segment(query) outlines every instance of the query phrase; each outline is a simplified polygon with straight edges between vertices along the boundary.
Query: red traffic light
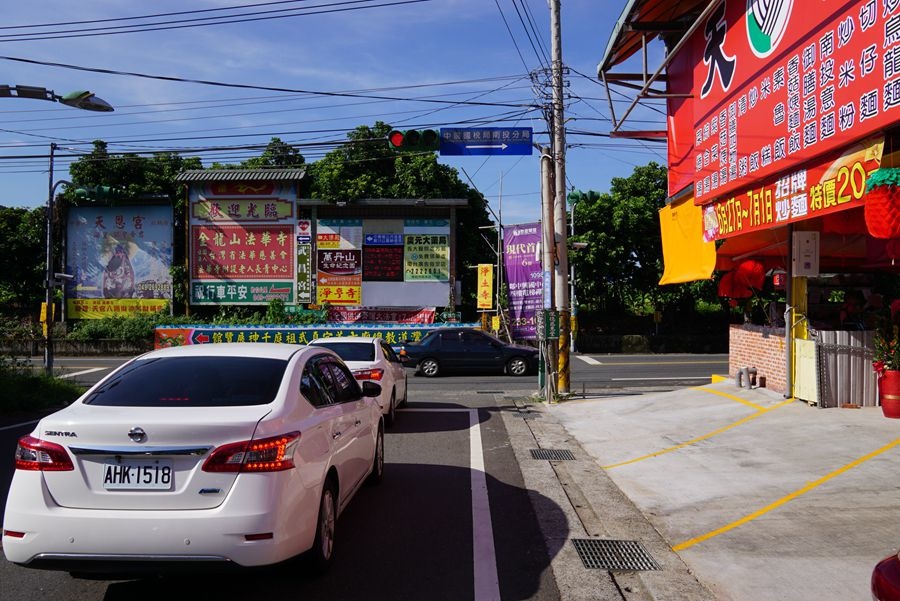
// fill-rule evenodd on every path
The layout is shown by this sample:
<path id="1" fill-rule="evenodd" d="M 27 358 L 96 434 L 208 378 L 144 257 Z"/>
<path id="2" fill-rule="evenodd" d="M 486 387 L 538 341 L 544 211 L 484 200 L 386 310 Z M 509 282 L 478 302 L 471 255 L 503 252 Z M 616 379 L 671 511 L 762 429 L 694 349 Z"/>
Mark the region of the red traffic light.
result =
<path id="1" fill-rule="evenodd" d="M 430 129 L 418 130 L 412 129 L 410 130 L 391 130 L 388 136 L 388 141 L 392 149 L 405 152 L 416 152 L 439 151 L 440 147 L 440 133 L 436 130 Z"/>
<path id="2" fill-rule="evenodd" d="M 404 139 L 404 132 L 398 130 L 394 130 L 389 133 L 388 138 L 390 145 L 396 149 L 400 149 L 403 145 Z"/>

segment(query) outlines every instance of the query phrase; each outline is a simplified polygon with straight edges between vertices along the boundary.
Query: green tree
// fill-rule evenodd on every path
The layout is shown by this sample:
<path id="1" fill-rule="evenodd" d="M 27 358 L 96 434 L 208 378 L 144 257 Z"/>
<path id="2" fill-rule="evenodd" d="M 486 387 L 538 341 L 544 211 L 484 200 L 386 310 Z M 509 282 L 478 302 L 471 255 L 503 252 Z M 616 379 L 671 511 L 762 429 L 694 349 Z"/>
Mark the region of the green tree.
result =
<path id="1" fill-rule="evenodd" d="M 3 314 L 20 317 L 27 315 L 37 315 L 44 296 L 44 266 L 43 262 L 45 255 L 45 209 L 41 207 L 33 209 L 0 207 L 0 307 Z"/>
<path id="2" fill-rule="evenodd" d="M 252 169 L 275 168 L 297 168 L 305 166 L 305 159 L 297 148 L 286 143 L 277 137 L 273 137 L 263 152 L 259 157 L 253 157 L 238 164 L 227 164 L 213 163 L 211 169 Z"/>
<path id="3" fill-rule="evenodd" d="M 438 163 L 435 153 L 396 153 L 385 140 L 392 127 L 380 121 L 371 126 L 360 126 L 348 134 L 349 141 L 310 166 L 310 197 L 324 201 L 335 202 L 339 200 L 350 202 L 363 199 L 466 199 L 469 207 L 457 211 L 456 239 L 457 259 L 455 266 L 457 277 L 462 283 L 463 294 L 462 305 L 474 309 L 468 319 L 474 318 L 477 272 L 469 267 L 485 262 L 493 262 L 490 249 L 479 234 L 479 227 L 491 224 L 484 197 L 480 193 L 463 182 L 455 169 Z"/>

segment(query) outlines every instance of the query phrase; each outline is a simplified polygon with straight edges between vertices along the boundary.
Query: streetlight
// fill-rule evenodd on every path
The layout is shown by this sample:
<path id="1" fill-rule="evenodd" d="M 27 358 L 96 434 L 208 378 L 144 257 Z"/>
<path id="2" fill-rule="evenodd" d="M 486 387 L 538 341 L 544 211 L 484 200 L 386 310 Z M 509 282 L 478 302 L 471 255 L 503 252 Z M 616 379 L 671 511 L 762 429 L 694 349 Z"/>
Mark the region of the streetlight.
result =
<path id="1" fill-rule="evenodd" d="M 53 359 L 52 337 L 53 311 L 53 291 L 57 281 L 53 269 L 53 254 L 52 256 L 54 199 L 57 186 L 71 183 L 65 180 L 54 181 L 54 153 L 58 146 L 51 142 L 49 160 L 49 192 L 45 217 L 46 231 L 45 308 L 46 329 L 43 367 L 48 375 L 52 375 Z M 71 107 L 94 112 L 111 112 L 115 110 L 109 103 L 86 90 L 75 91 L 65 95 L 58 95 L 53 91 L 43 87 L 16 85 L 0 85 L 0 98 L 21 98 L 43 100 L 60 103 Z"/>
<path id="2" fill-rule="evenodd" d="M 43 100 L 61 103 L 79 109 L 97 112 L 111 112 L 115 109 L 108 103 L 87 90 L 78 90 L 65 95 L 58 95 L 53 91 L 43 87 L 16 85 L 0 85 L 0 98 L 21 98 Z"/>

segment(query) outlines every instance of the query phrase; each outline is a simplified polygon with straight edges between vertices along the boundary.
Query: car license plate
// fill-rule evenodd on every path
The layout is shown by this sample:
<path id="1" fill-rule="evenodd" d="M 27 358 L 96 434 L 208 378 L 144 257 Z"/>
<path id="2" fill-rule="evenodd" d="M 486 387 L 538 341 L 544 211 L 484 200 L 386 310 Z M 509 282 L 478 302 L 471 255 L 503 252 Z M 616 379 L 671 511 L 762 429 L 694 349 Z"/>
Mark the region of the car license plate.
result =
<path id="1" fill-rule="evenodd" d="M 167 490 L 173 488 L 173 468 L 171 460 L 139 460 L 128 459 L 119 461 L 110 461 L 104 464 L 103 487 L 108 490 L 142 490 L 146 489 Z"/>

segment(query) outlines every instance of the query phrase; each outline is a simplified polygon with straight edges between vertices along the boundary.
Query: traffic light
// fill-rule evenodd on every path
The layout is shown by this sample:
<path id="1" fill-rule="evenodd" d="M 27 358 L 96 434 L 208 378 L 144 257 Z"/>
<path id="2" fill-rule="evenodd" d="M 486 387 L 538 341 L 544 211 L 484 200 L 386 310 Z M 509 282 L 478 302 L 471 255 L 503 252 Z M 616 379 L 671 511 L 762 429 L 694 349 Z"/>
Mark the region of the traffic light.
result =
<path id="1" fill-rule="evenodd" d="M 589 190 L 585 192 L 579 190 L 575 190 L 567 194 L 567 202 L 571 205 L 585 201 L 592 203 L 597 202 L 600 198 L 600 193 L 593 190 Z"/>
<path id="2" fill-rule="evenodd" d="M 438 131 L 433 129 L 425 129 L 421 130 L 392 130 L 388 136 L 388 141 L 391 148 L 398 151 L 418 152 L 437 151 L 440 149 L 440 135 Z"/>

